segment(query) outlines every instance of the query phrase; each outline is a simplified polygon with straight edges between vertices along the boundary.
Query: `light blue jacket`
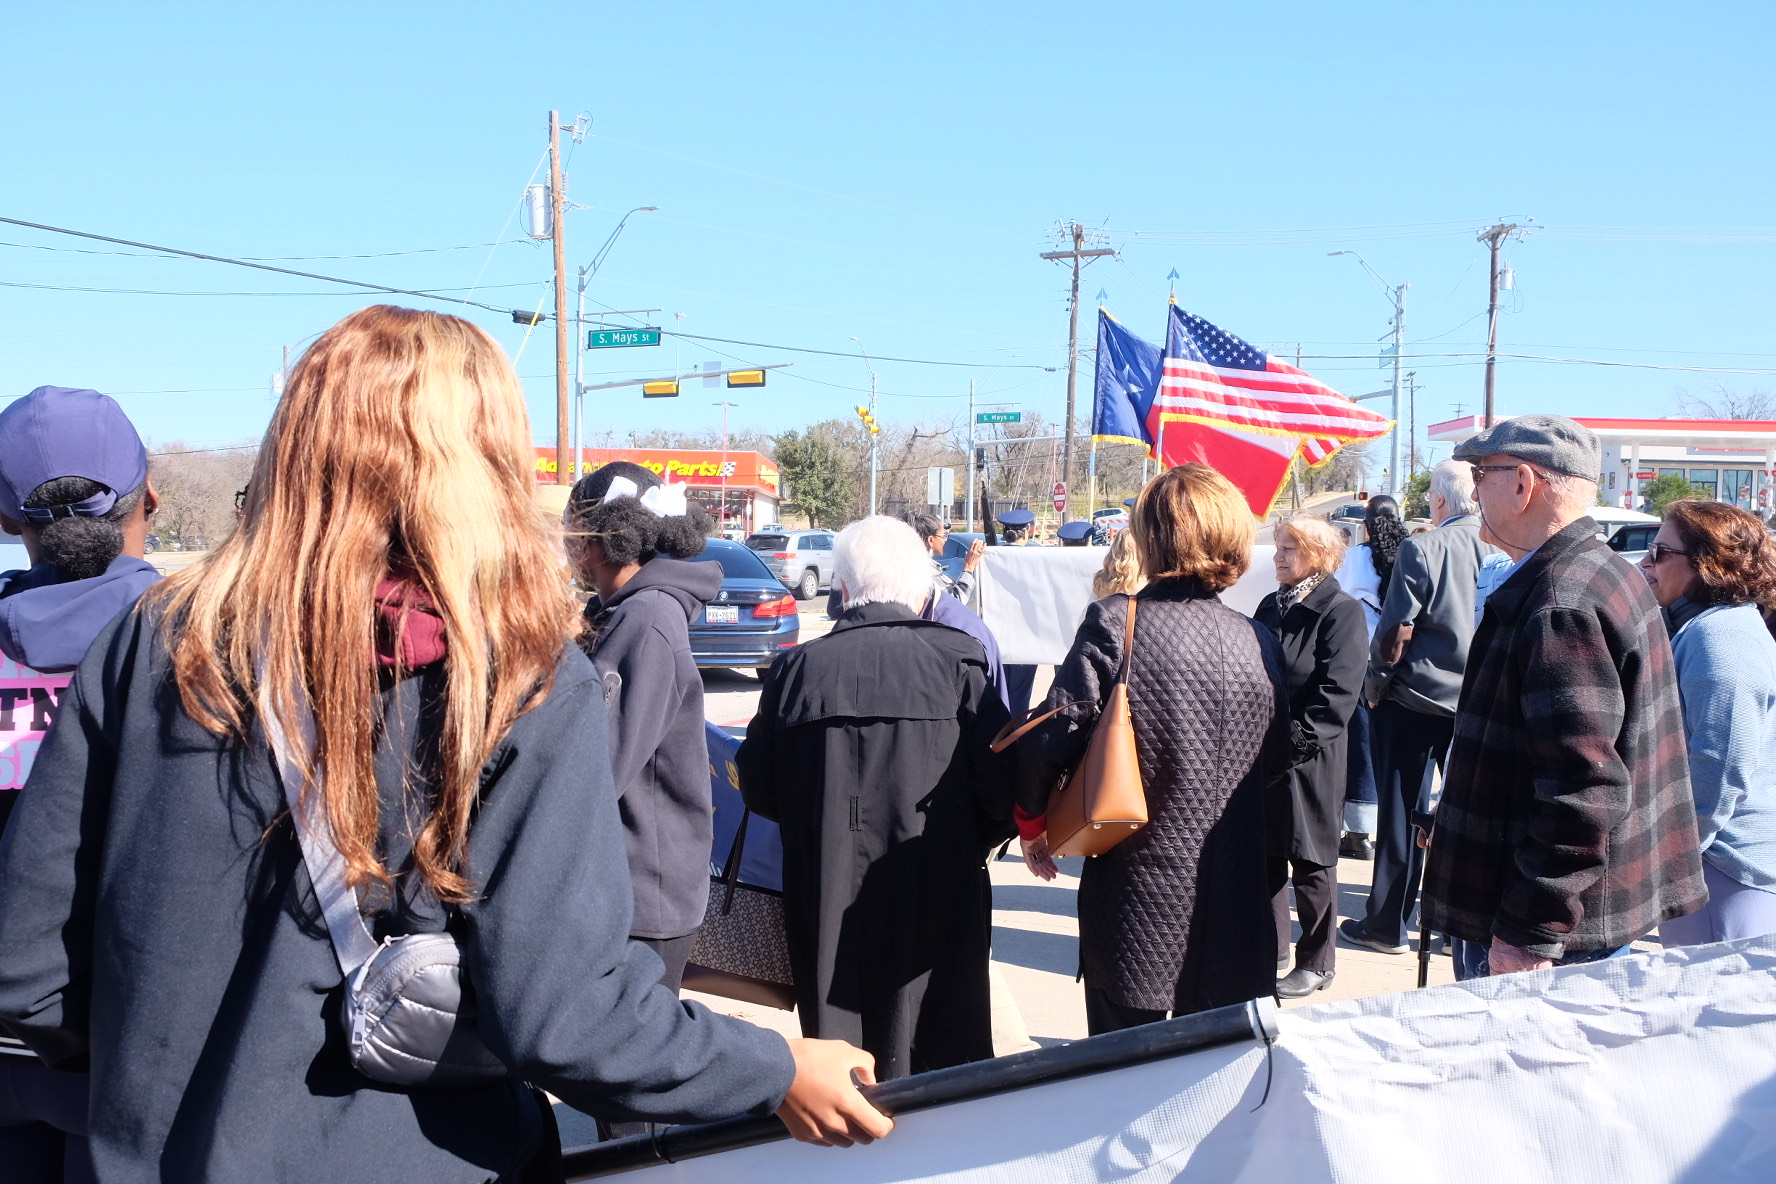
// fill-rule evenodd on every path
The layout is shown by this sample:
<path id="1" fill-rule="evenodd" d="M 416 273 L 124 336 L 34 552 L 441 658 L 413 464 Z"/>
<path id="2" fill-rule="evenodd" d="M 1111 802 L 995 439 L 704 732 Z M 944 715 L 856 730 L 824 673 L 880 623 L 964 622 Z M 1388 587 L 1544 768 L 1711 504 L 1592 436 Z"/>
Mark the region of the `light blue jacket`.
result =
<path id="1" fill-rule="evenodd" d="M 1688 741 L 1688 759 L 1704 860 L 1735 881 L 1765 891 L 1776 887 L 1776 644 L 1754 605 L 1723 605 L 1706 609 L 1677 630 L 1673 644 Z"/>

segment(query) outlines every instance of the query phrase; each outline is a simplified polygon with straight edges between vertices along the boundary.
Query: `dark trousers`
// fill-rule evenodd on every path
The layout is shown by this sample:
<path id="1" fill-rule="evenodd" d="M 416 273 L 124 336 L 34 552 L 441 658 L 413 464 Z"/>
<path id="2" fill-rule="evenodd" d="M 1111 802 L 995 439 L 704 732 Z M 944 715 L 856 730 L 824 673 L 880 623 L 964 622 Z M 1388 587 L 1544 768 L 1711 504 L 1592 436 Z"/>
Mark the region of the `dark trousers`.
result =
<path id="1" fill-rule="evenodd" d="M 1395 946 L 1407 944 L 1415 917 L 1425 854 L 1412 836 L 1412 812 L 1428 809 L 1434 769 L 1442 768 L 1453 734 L 1454 717 L 1435 716 L 1408 709 L 1390 699 L 1371 709 L 1373 747 L 1379 800 L 1372 887 L 1364 926 L 1371 937 Z"/>
<path id="2" fill-rule="evenodd" d="M 85 1073 L 54 1072 L 33 1059 L 0 1052 L 0 1179 L 10 1184 L 82 1184 L 95 1180 L 86 1134 L 89 1078 Z"/>
<path id="3" fill-rule="evenodd" d="M 1007 664 L 1004 668 L 1009 697 L 1009 710 L 1014 716 L 1030 708 L 1037 665 Z"/>
<path id="4" fill-rule="evenodd" d="M 1292 866 L 1295 903 L 1302 930 L 1301 938 L 1294 946 L 1294 967 L 1324 973 L 1334 970 L 1335 955 L 1334 924 L 1336 918 L 1337 868 L 1272 856 L 1267 863 L 1277 930 L 1278 962 L 1289 957 L 1293 930 L 1289 908 L 1289 892 Z"/>
<path id="5" fill-rule="evenodd" d="M 665 970 L 660 982 L 676 993 L 681 988 L 684 971 L 698 935 L 694 933 L 666 939 L 645 938 L 632 936 L 631 940 L 647 946 L 658 954 L 665 965 Z"/>
<path id="6" fill-rule="evenodd" d="M 1345 801 L 1361 803 L 1376 803 L 1378 798 L 1373 760 L 1371 710 L 1359 699 L 1347 730 L 1347 782 Z"/>
<path id="7" fill-rule="evenodd" d="M 1110 999 L 1103 989 L 1088 986 L 1084 987 L 1088 1034 L 1092 1036 L 1165 1020 L 1170 1016 L 1170 1011 L 1144 1009 L 1125 1006 Z"/>

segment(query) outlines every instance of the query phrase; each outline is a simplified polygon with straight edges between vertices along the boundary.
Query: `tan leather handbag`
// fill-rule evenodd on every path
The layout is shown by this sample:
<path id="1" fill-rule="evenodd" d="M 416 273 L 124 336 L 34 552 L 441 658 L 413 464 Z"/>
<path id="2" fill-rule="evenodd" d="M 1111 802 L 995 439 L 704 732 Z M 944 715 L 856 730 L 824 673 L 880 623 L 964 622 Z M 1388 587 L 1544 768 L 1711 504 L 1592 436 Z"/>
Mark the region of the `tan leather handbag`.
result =
<path id="1" fill-rule="evenodd" d="M 1129 708 L 1127 682 L 1131 663 L 1137 602 L 1131 595 L 1127 600 L 1123 655 L 1117 678 L 1094 725 L 1084 754 L 1076 768 L 1060 777 L 1050 794 L 1046 815 L 1047 836 L 1051 855 L 1100 855 L 1147 824 L 1149 817 Z M 1055 714 L 1082 701 L 1068 700 L 1044 711 L 1039 705 L 1008 722 L 991 744 L 997 754 Z"/>

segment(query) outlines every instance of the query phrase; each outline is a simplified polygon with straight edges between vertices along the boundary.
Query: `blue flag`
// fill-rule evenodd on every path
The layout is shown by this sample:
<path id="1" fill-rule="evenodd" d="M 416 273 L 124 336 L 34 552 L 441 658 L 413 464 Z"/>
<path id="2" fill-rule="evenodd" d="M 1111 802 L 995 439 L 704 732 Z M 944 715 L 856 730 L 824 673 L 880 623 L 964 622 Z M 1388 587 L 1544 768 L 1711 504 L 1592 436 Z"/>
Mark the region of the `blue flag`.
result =
<path id="1" fill-rule="evenodd" d="M 1098 440 L 1141 444 L 1151 447 L 1154 442 L 1147 426 L 1150 411 L 1159 389 L 1164 367 L 1163 350 L 1135 336 L 1100 308 L 1092 432 Z"/>

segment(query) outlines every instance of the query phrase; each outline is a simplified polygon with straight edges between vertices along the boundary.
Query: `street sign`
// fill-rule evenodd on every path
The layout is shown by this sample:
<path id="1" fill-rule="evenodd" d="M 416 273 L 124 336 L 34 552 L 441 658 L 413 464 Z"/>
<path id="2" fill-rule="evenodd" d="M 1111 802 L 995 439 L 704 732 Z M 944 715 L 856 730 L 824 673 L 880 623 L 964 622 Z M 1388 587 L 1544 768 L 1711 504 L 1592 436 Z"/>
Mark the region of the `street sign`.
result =
<path id="1" fill-rule="evenodd" d="M 976 414 L 976 422 L 982 424 L 992 424 L 1017 423 L 1021 422 L 1021 412 L 985 412 Z"/>
<path id="2" fill-rule="evenodd" d="M 929 467 L 928 471 L 927 494 L 927 504 L 936 507 L 948 507 L 954 504 L 955 469 L 947 467 Z"/>
<path id="3" fill-rule="evenodd" d="M 662 337 L 660 328 L 649 327 L 634 329 L 589 329 L 587 344 L 587 349 L 647 346 L 657 346 L 661 344 Z"/>
<path id="4" fill-rule="evenodd" d="M 1057 515 L 1064 515 L 1067 503 L 1067 491 L 1065 483 L 1057 481 L 1053 488 L 1053 505 Z"/>

